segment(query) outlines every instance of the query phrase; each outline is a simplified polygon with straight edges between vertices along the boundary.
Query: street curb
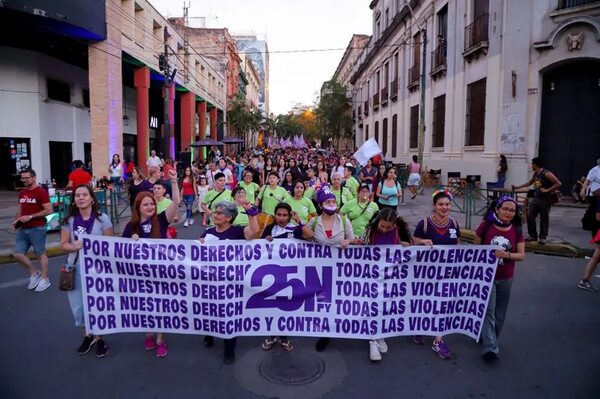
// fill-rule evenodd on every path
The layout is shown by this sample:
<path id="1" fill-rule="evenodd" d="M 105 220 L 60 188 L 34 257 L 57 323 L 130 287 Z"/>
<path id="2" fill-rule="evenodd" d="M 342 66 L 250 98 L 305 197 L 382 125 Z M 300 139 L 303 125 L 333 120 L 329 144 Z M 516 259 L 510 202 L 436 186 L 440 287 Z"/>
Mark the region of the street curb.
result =
<path id="1" fill-rule="evenodd" d="M 46 249 L 46 256 L 51 257 L 61 256 L 67 253 L 59 247 L 61 246 L 53 246 L 55 247 L 50 247 Z M 11 253 L 6 254 L 0 254 L 0 264 L 4 264 L 16 262 L 16 260 Z M 27 254 L 28 258 L 33 260 L 38 258 L 31 252 Z"/>
<path id="2" fill-rule="evenodd" d="M 594 250 L 586 248 L 584 249 L 569 243 L 547 243 L 542 245 L 537 242 L 527 242 L 525 246 L 527 252 L 556 256 L 576 258 L 582 258 L 586 256 L 592 256 Z M 463 229 L 461 231 L 461 240 L 473 243 L 475 237 L 475 233 L 473 230 Z"/>
<path id="3" fill-rule="evenodd" d="M 526 252 L 531 252 L 541 254 L 566 257 L 577 258 L 591 257 L 594 253 L 594 249 L 583 249 L 568 243 L 549 243 L 542 245 L 536 242 L 528 242 L 526 245 Z M 49 257 L 53 257 L 66 255 L 66 252 L 60 248 L 60 246 L 48 247 L 46 253 Z M 475 235 L 474 230 L 462 229 L 461 232 L 461 239 L 466 242 L 473 243 Z M 12 263 L 16 261 L 14 257 L 10 254 L 0 254 L 0 264 Z M 28 257 L 31 259 L 35 259 L 38 257 L 29 252 Z"/>

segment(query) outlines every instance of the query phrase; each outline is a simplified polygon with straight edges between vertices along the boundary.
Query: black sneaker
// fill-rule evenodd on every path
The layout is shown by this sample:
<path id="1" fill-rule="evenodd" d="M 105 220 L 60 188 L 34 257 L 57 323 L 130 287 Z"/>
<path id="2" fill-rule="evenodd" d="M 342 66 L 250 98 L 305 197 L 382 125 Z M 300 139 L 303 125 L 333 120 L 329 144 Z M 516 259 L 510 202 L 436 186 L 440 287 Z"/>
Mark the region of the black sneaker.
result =
<path id="1" fill-rule="evenodd" d="M 495 363 L 498 359 L 498 357 L 496 353 L 490 351 L 483 354 L 483 358 L 484 362 L 490 364 Z"/>
<path id="2" fill-rule="evenodd" d="M 80 355 L 84 355 L 88 353 L 91 349 L 95 342 L 93 335 L 89 336 L 85 336 L 77 352 Z"/>
<path id="3" fill-rule="evenodd" d="M 330 339 L 328 338 L 319 338 L 319 339 L 316 344 L 315 348 L 317 352 L 321 352 L 325 350 L 327 347 L 330 341 Z"/>
<path id="4" fill-rule="evenodd" d="M 105 342 L 101 339 L 96 341 L 97 344 L 96 349 L 96 355 L 98 358 L 102 358 L 108 355 L 109 351 Z"/>
<path id="5" fill-rule="evenodd" d="M 214 342 L 214 338 L 211 336 L 205 336 L 204 339 L 204 346 L 208 348 L 213 346 Z"/>

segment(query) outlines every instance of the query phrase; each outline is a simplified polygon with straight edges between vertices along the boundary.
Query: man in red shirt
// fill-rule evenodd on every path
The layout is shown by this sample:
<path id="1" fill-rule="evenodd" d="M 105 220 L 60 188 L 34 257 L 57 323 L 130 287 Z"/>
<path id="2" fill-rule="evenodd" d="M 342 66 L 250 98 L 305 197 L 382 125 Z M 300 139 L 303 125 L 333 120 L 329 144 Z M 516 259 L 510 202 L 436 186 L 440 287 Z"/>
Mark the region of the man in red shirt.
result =
<path id="1" fill-rule="evenodd" d="M 46 223 L 45 216 L 52 213 L 48 192 L 37 184 L 35 171 L 31 169 L 26 169 L 21 172 L 21 180 L 25 188 L 19 194 L 19 207 L 13 225 L 18 231 L 16 237 L 16 247 L 13 255 L 18 262 L 30 272 L 30 281 L 27 289 L 35 289 L 36 292 L 42 292 L 50 286 L 50 282 L 48 276 L 48 258 L 46 254 Z M 31 261 L 26 255 L 31 245 L 39 257 L 41 269 L 41 272 L 34 267 Z"/>
<path id="2" fill-rule="evenodd" d="M 75 170 L 69 174 L 68 179 L 68 183 L 66 187 L 68 189 L 74 189 L 80 185 L 85 184 L 90 184 L 92 177 L 88 172 L 83 169 L 84 163 L 80 160 L 75 160 L 74 162 Z"/>

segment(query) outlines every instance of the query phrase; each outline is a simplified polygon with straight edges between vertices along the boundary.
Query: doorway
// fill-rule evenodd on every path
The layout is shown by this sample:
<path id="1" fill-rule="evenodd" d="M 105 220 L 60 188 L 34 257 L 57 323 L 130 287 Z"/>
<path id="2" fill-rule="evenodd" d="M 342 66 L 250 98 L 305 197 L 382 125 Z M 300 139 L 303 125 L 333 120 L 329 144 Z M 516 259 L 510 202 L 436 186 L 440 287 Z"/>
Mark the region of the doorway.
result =
<path id="1" fill-rule="evenodd" d="M 73 161 L 72 154 L 72 142 L 49 141 L 50 162 L 51 174 L 51 178 L 55 180 L 58 187 L 65 187 L 68 181 L 68 176 L 72 168 L 71 167 Z"/>
<path id="2" fill-rule="evenodd" d="M 543 78 L 542 104 L 540 130 L 539 154 L 545 167 L 553 171 L 562 183 L 562 192 L 567 194 L 577 178 L 584 176 L 595 165 L 600 153 L 600 61 L 584 60 L 561 65 L 546 72 Z"/>

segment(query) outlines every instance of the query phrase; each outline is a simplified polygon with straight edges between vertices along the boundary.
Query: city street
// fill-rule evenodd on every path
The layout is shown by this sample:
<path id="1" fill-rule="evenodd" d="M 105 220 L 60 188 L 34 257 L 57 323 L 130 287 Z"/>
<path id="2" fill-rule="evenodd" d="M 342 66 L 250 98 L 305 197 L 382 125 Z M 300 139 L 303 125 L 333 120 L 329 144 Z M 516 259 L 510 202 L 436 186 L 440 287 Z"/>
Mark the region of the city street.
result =
<path id="1" fill-rule="evenodd" d="M 13 399 L 40 397 L 80 398 L 264 398 L 384 398 L 399 397 L 440 398 L 598 398 L 600 382 L 595 376 L 600 356 L 600 348 L 595 344 L 600 326 L 599 295 L 577 289 L 576 285 L 584 266 L 584 260 L 527 254 L 527 260 L 518 266 L 505 328 L 500 340 L 500 362 L 490 367 L 481 361 L 479 345 L 462 335 L 446 337 L 454 356 L 448 361 L 440 360 L 428 346 L 415 346 L 407 336 L 388 339 L 390 350 L 377 365 L 368 360 L 368 345 L 365 341 L 335 339 L 324 353 L 314 351 L 315 339 L 293 338 L 295 350 L 286 354 L 277 346 L 269 352 L 260 350 L 261 337 L 239 338 L 236 362 L 230 367 L 222 364 L 222 343 L 218 340 L 213 348 L 205 349 L 200 336 L 168 335 L 169 355 L 161 360 L 143 349 L 143 334 L 119 334 L 105 337 L 111 353 L 107 358 L 97 359 L 94 350 L 84 356 L 78 356 L 75 351 L 81 340 L 81 332 L 74 328 L 66 294 L 57 289 L 57 272 L 64 257 L 50 259 L 53 285 L 44 293 L 27 291 L 25 273 L 15 264 L 0 265 L 0 328 L 2 334 L 0 372 L 0 397 Z M 270 382 L 259 374 L 270 361 L 277 362 L 297 377 L 304 373 L 301 365 L 316 361 L 323 366 L 311 383 L 292 386 Z M 179 227 L 180 238 L 197 238 L 199 229 L 197 224 L 187 229 Z"/>

